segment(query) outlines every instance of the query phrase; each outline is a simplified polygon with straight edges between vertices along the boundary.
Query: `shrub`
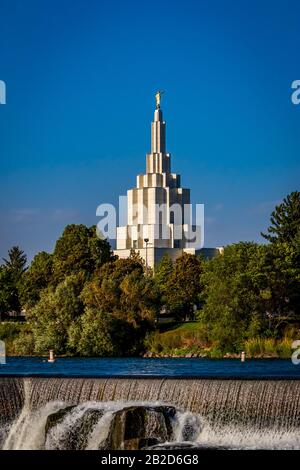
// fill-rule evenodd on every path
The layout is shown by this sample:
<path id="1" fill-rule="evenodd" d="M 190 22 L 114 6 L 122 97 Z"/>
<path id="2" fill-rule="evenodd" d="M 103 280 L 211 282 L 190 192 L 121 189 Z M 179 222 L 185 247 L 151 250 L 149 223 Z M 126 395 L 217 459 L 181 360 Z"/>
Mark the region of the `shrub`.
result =
<path id="1" fill-rule="evenodd" d="M 276 340 L 272 338 L 254 338 L 247 340 L 244 344 L 244 348 L 247 356 L 251 358 L 256 357 L 263 357 L 261 356 L 287 358 L 291 357 L 291 341 L 287 338 L 280 340 Z"/>
<path id="2" fill-rule="evenodd" d="M 29 355 L 33 355 L 35 347 L 33 334 L 29 331 L 25 331 L 21 333 L 18 336 L 13 342 L 12 346 L 12 350 L 13 354 L 18 355 L 24 356 Z"/>

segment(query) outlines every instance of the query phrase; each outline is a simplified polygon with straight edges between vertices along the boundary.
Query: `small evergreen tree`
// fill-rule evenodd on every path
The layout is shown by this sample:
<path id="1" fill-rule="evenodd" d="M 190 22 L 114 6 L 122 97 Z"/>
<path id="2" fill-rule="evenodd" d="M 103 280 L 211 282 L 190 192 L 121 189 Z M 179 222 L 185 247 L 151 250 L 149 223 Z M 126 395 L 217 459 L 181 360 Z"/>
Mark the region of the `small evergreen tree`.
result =
<path id="1" fill-rule="evenodd" d="M 5 265 L 11 274 L 13 279 L 16 281 L 19 280 L 20 276 L 24 273 L 27 260 L 27 258 L 24 252 L 17 246 L 13 246 L 8 252 L 8 259 L 3 259 Z"/>
<path id="2" fill-rule="evenodd" d="M 292 243 L 299 232 L 300 228 L 300 192 L 294 191 L 287 196 L 280 205 L 276 206 L 275 210 L 272 212 L 270 220 L 271 224 L 267 230 L 268 234 L 262 233 L 260 234 L 271 243 L 278 242 L 283 242 Z"/>
<path id="3" fill-rule="evenodd" d="M 13 246 L 8 252 L 8 258 L 3 260 L 5 265 L 1 266 L 0 285 L 0 313 L 13 312 L 19 313 L 21 311 L 20 292 L 22 285 L 23 275 L 26 269 L 27 258 L 24 252 L 17 246 Z"/>

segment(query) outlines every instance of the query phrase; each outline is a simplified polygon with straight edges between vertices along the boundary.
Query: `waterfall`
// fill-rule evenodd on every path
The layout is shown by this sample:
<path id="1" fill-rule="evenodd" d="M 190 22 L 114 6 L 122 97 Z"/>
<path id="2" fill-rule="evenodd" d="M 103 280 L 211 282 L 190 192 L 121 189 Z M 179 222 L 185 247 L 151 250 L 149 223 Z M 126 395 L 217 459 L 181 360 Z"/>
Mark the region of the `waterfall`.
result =
<path id="1" fill-rule="evenodd" d="M 260 448 L 300 448 L 299 420 L 300 416 L 300 380 L 247 380 L 135 378 L 0 378 L 0 446 L 4 449 L 75 449 L 122 448 L 135 448 L 168 445 L 188 442 L 193 446 Z"/>

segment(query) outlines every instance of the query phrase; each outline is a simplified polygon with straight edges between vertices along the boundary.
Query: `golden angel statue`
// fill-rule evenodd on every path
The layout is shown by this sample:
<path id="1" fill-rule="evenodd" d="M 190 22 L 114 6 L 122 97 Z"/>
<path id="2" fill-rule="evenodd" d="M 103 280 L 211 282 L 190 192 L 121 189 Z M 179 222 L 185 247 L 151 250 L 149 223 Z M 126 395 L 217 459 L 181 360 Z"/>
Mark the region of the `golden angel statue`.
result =
<path id="1" fill-rule="evenodd" d="M 155 95 L 156 101 L 156 108 L 158 109 L 160 108 L 161 96 L 163 92 L 164 91 L 158 90 L 160 91 L 157 91 Z"/>

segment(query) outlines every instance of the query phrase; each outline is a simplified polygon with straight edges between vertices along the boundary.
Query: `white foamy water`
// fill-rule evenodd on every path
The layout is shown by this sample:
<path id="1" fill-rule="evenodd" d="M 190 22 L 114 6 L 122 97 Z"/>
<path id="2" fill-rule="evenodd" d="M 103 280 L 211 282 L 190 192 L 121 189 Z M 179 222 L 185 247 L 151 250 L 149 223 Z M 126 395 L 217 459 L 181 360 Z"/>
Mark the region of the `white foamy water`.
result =
<path id="1" fill-rule="evenodd" d="M 180 443 L 189 443 L 197 447 L 223 447 L 233 449 L 300 449 L 300 381 L 227 380 L 191 379 L 117 379 L 30 378 L 32 379 L 3 379 L 0 385 L 1 424 L 0 429 L 0 449 L 59 449 L 70 448 L 96 450 L 109 438 L 116 413 L 130 406 L 147 406 L 146 434 L 137 437 L 158 437 L 161 446 L 167 445 L 164 436 L 172 440 L 171 444 Z M 169 417 L 173 432 L 167 434 L 163 415 L 149 408 L 159 406 L 176 408 L 175 416 Z"/>
<path id="2" fill-rule="evenodd" d="M 232 449 L 241 449 L 254 450 L 263 449 L 274 450 L 278 449 L 283 450 L 300 450 L 300 429 L 295 428 L 291 429 L 269 428 L 258 429 L 248 426 L 241 427 L 234 425 L 221 426 L 215 428 L 211 425 L 207 423 L 203 427 L 202 431 L 197 438 L 197 443 L 205 446 L 214 447 L 224 447 Z"/>
<path id="3" fill-rule="evenodd" d="M 63 402 L 50 402 L 41 408 L 33 412 L 24 407 L 20 415 L 12 425 L 9 431 L 9 433 L 4 443 L 3 450 L 39 450 L 44 449 L 45 437 L 45 428 L 48 416 L 58 411 L 66 406 Z"/>
<path id="4" fill-rule="evenodd" d="M 83 403 L 66 410 L 69 404 L 57 401 L 48 403 L 37 410 L 33 411 L 24 406 L 22 412 L 12 425 L 3 446 L 3 450 L 20 450 L 63 449 L 66 438 L 78 424 L 87 411 L 101 411 L 97 420 L 84 437 L 76 434 L 77 443 L 85 442 L 84 448 L 88 450 L 96 450 L 107 439 L 114 413 L 130 406 L 145 406 L 149 407 L 162 406 L 169 406 L 164 403 L 157 402 L 153 403 L 145 402 L 89 402 Z M 160 444 L 161 448 L 165 445 L 179 443 L 192 444 L 196 447 L 223 447 L 233 449 L 300 449 L 300 430 L 296 429 L 285 430 L 275 429 L 257 429 L 246 426 L 239 427 L 232 425 L 214 427 L 204 418 L 199 415 L 178 410 L 172 422 L 173 430 L 173 438 L 172 443 L 168 442 Z M 63 417 L 46 435 L 45 430 L 48 416 L 61 410 L 67 411 Z"/>

